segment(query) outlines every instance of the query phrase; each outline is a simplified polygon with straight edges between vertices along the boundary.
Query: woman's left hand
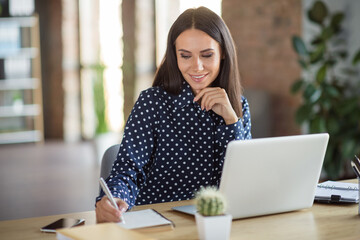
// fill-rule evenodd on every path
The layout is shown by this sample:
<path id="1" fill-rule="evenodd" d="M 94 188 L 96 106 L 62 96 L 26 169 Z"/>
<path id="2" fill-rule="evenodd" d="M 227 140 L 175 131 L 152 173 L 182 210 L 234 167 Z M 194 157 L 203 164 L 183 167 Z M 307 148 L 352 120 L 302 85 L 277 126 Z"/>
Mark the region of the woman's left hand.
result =
<path id="1" fill-rule="evenodd" d="M 223 117 L 227 125 L 232 124 L 238 121 L 238 118 L 230 102 L 227 94 L 225 90 L 221 88 L 217 87 L 208 87 L 203 89 L 197 93 L 194 99 L 194 101 L 199 101 L 201 98 L 201 109 L 207 111 L 211 110 L 215 112 L 217 114 Z"/>

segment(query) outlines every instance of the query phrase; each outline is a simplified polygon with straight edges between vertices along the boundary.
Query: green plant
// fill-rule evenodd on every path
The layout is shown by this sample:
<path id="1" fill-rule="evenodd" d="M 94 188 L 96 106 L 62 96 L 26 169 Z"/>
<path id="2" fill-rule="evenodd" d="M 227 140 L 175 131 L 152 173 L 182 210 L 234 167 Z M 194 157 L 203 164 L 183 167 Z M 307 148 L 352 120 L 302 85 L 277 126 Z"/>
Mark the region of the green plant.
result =
<path id="1" fill-rule="evenodd" d="M 294 48 L 299 58 L 299 63 L 303 70 L 302 77 L 293 84 L 291 91 L 293 94 L 302 93 L 302 102 L 297 110 L 295 118 L 298 123 L 307 126 L 310 133 L 328 132 L 330 136 L 328 147 L 324 163 L 324 168 L 328 178 L 339 179 L 344 172 L 345 166 L 354 155 L 360 153 L 360 87 L 359 74 L 355 67 L 360 61 L 360 51 L 354 54 L 352 60 L 353 67 L 343 67 L 349 65 L 349 55 L 345 48 L 346 42 L 342 33 L 343 32 L 342 23 L 345 16 L 343 12 L 330 13 L 326 5 L 321 1 L 316 1 L 307 13 L 308 19 L 318 27 L 319 31 L 310 42 L 306 44 L 299 36 L 293 36 L 292 40 Z"/>
<path id="2" fill-rule="evenodd" d="M 196 204 L 197 210 L 201 215 L 206 216 L 215 216 L 224 214 L 226 208 L 226 204 L 225 197 L 220 193 L 216 187 L 204 187 L 199 190 L 196 194 Z"/>

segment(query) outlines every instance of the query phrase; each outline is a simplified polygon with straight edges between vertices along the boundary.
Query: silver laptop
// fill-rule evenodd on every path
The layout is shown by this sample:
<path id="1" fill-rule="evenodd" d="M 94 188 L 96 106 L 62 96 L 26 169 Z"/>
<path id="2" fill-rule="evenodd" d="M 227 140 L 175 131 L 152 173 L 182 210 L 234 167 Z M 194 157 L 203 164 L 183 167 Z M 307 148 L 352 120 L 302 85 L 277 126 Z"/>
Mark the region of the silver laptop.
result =
<path id="1" fill-rule="evenodd" d="M 219 189 L 226 196 L 228 203 L 227 213 L 230 213 L 234 219 L 251 217 L 286 212 L 312 207 L 314 199 L 315 191 L 320 175 L 329 137 L 327 133 L 315 134 L 279 137 L 256 139 L 241 141 L 233 141 L 229 143 L 226 152 L 222 176 Z M 172 208 L 175 210 L 191 214 L 196 212 L 195 207 L 190 205 Z"/>

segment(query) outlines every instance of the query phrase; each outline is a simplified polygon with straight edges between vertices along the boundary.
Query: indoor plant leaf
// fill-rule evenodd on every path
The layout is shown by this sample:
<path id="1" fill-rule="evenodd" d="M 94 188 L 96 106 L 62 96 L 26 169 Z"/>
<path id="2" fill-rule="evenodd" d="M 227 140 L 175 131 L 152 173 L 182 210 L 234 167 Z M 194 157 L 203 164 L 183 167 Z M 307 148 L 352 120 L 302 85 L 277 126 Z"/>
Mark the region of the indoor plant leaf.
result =
<path id="1" fill-rule="evenodd" d="M 322 59 L 323 56 L 326 48 L 325 45 L 326 44 L 323 44 L 319 45 L 315 51 L 310 54 L 310 63 L 314 64 L 315 63 Z"/>
<path id="2" fill-rule="evenodd" d="M 297 109 L 295 117 L 296 121 L 298 124 L 302 124 L 305 120 L 310 119 L 308 118 L 312 115 L 311 111 L 312 107 L 311 105 L 302 105 Z"/>
<path id="3" fill-rule="evenodd" d="M 327 64 L 324 64 L 318 71 L 316 75 L 316 81 L 319 85 L 320 84 L 325 80 L 327 71 Z"/>
<path id="4" fill-rule="evenodd" d="M 296 36 L 293 36 L 292 39 L 293 47 L 297 53 L 301 56 L 307 56 L 308 54 L 307 48 L 306 47 L 303 41 L 300 37 Z"/>
<path id="5" fill-rule="evenodd" d="M 325 119 L 319 116 L 317 116 L 312 122 L 311 120 L 310 127 L 310 132 L 313 133 L 319 133 L 326 132 L 326 124 Z"/>
<path id="6" fill-rule="evenodd" d="M 327 122 L 327 128 L 329 132 L 330 136 L 331 135 L 339 134 L 338 133 L 340 129 L 340 126 L 338 122 L 338 119 L 333 118 L 329 118 Z"/>
<path id="7" fill-rule="evenodd" d="M 320 98 L 322 94 L 322 90 L 320 89 L 316 89 L 316 90 L 309 99 L 311 103 L 316 103 Z"/>
<path id="8" fill-rule="evenodd" d="M 342 12 L 338 12 L 333 15 L 331 20 L 330 25 L 334 30 L 336 32 L 338 32 L 341 28 L 341 24 L 344 18 L 344 14 Z"/>
<path id="9" fill-rule="evenodd" d="M 358 50 L 358 51 L 354 56 L 353 61 L 352 59 L 352 64 L 355 65 L 360 62 L 360 50 Z"/>
<path id="10" fill-rule="evenodd" d="M 298 59 L 298 61 L 300 65 L 303 69 L 308 69 L 308 65 L 306 61 L 303 59 Z"/>
<path id="11" fill-rule="evenodd" d="M 331 85 L 326 85 L 324 88 L 325 91 L 329 96 L 334 97 L 335 97 L 335 98 L 340 96 L 340 94 L 336 87 L 335 87 Z"/>
<path id="12" fill-rule="evenodd" d="M 308 12 L 308 18 L 315 23 L 322 25 L 325 18 L 327 17 L 328 13 L 327 7 L 326 7 L 324 3 L 320 1 L 316 1 L 313 6 Z"/>
<path id="13" fill-rule="evenodd" d="M 316 91 L 316 89 L 314 85 L 310 84 L 308 84 L 305 89 L 303 95 L 304 99 L 309 100 Z"/>
<path id="14" fill-rule="evenodd" d="M 321 44 L 323 43 L 323 39 L 319 36 L 318 36 L 314 38 L 311 42 L 312 45 L 316 45 Z"/>
<path id="15" fill-rule="evenodd" d="M 330 27 L 326 27 L 322 30 L 321 37 L 323 40 L 327 40 L 331 38 L 333 36 L 334 32 L 334 30 Z"/>
<path id="16" fill-rule="evenodd" d="M 295 82 L 293 84 L 291 88 L 291 93 L 295 94 L 296 93 L 300 90 L 301 90 L 301 89 L 304 85 L 304 81 L 301 79 L 300 79 Z"/>

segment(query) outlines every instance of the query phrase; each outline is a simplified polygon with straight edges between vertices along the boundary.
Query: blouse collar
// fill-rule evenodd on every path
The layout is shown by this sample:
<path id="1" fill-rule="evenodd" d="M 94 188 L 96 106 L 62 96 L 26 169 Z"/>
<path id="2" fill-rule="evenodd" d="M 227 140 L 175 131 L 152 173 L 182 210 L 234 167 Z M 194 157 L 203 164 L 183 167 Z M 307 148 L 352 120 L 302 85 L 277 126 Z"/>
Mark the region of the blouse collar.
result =
<path id="1" fill-rule="evenodd" d="M 176 96 L 174 96 L 173 100 L 173 104 L 176 109 L 179 109 L 189 105 L 193 103 L 194 95 L 190 86 L 186 81 L 183 81 L 182 85 L 182 89 L 180 94 Z"/>

